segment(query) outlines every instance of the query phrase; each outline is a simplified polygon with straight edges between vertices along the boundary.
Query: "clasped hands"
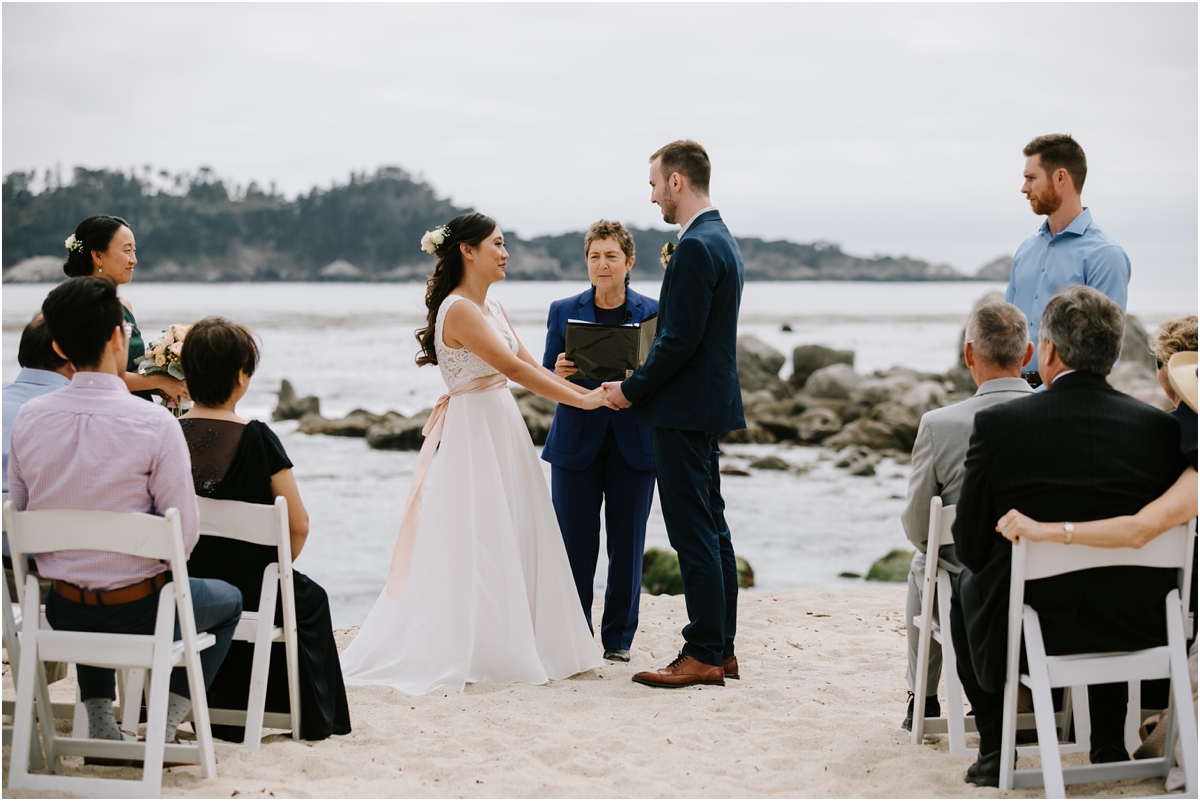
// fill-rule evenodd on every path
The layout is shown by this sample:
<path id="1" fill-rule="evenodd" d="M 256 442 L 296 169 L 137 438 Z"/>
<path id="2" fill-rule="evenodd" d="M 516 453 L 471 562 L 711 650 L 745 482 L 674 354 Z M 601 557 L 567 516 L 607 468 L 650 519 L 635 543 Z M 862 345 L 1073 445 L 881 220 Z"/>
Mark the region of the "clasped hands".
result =
<path id="1" fill-rule="evenodd" d="M 620 382 L 604 382 L 600 388 L 604 390 L 606 397 L 606 405 L 616 409 L 628 408 L 632 405 L 630 401 L 626 399 L 622 391 Z M 560 353 L 555 364 L 555 373 L 562 378 L 567 379 L 578 371 L 573 361 L 566 359 L 565 353 Z"/>

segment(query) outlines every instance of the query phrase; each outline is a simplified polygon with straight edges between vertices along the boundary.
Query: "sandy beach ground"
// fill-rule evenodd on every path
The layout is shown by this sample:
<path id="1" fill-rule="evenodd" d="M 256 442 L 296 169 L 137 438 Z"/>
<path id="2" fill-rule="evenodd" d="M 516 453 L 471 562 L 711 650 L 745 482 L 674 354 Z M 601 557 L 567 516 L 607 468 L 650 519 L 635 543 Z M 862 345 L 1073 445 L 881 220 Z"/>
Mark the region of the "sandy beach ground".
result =
<path id="1" fill-rule="evenodd" d="M 1005 794 L 964 784 L 962 777 L 972 758 L 950 756 L 944 739 L 914 747 L 900 726 L 905 710 L 904 587 L 888 586 L 741 595 L 737 647 L 742 679 L 722 686 L 660 691 L 630 682 L 634 672 L 667 664 L 678 650 L 685 614 L 683 597 L 643 596 L 641 624 L 630 664 L 616 664 L 547 686 L 474 684 L 461 692 L 448 689 L 413 698 L 383 687 L 349 687 L 353 734 L 314 743 L 296 742 L 281 734 L 269 736 L 256 754 L 217 741 L 218 778 L 204 781 L 195 767 L 171 769 L 164 774 L 163 797 L 997 797 Z M 1069 797 L 1161 794 L 1161 780 L 1068 787 Z M 74 698 L 74 680 L 70 678 L 52 686 L 55 700 Z M 92 772 L 137 779 L 135 769 L 88 768 Z M 68 772 L 83 771 L 78 757 L 65 760 Z M 12 698 L 11 678 L 5 666 L 5 695 Z M 338 632 L 343 648 L 357 631 Z M 1017 791 L 1012 797 L 1041 797 L 1038 791 Z M 2 752 L 6 786 L 10 748 Z M 1034 766 L 1034 759 L 1022 758 L 1018 767 Z M 1068 765 L 1087 756 L 1070 755 Z"/>

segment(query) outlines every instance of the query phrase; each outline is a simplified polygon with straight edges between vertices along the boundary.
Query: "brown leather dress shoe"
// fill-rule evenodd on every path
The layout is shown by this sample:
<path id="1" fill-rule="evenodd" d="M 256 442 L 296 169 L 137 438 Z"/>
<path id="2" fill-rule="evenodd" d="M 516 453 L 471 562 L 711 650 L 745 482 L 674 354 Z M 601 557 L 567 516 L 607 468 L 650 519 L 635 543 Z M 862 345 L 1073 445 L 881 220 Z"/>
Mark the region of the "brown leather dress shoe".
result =
<path id="1" fill-rule="evenodd" d="M 723 659 L 723 670 L 725 679 L 740 680 L 738 664 L 736 655 L 732 655 Z"/>
<path id="2" fill-rule="evenodd" d="M 699 684 L 724 686 L 724 672 L 722 667 L 705 664 L 694 658 L 680 654 L 673 662 L 661 670 L 641 672 L 633 676 L 632 681 L 653 687 L 674 688 L 691 686 Z"/>

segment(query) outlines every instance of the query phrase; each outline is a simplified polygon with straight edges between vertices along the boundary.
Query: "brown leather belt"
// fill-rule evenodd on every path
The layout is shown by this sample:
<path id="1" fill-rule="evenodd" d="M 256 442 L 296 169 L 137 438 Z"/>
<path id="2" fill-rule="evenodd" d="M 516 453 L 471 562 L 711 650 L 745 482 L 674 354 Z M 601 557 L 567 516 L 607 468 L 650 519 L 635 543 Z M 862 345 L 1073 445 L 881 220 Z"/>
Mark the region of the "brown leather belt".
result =
<path id="1" fill-rule="evenodd" d="M 66 600 L 87 605 L 110 606 L 129 603 L 146 598 L 162 587 L 167 582 L 167 573 L 162 573 L 128 586 L 108 591 L 94 591 L 78 587 L 61 580 L 53 580 L 53 590 Z"/>

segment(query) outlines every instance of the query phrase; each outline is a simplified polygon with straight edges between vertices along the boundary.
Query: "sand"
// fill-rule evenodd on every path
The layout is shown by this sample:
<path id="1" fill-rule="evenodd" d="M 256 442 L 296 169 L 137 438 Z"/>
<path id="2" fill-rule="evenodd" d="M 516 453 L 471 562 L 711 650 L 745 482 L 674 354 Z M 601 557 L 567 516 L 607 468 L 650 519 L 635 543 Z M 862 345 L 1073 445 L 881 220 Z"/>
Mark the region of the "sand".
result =
<path id="1" fill-rule="evenodd" d="M 770 594 L 747 591 L 740 596 L 738 650 L 742 679 L 722 686 L 659 691 L 630 682 L 634 672 L 665 665 L 676 655 L 685 618 L 683 597 L 643 596 L 641 624 L 630 664 L 609 663 L 607 667 L 546 685 L 472 685 L 462 692 L 447 689 L 413 698 L 384 687 L 349 687 L 353 734 L 310 744 L 272 734 L 255 753 L 217 741 L 218 778 L 207 782 L 195 767 L 171 769 L 164 774 L 163 797 L 894 797 L 997 797 L 1005 794 L 964 784 L 961 778 L 973 758 L 950 756 L 944 739 L 914 747 L 900 725 L 905 713 L 904 587 L 888 586 Z M 1161 794 L 1161 780 L 1069 787 L 1068 796 Z M 55 699 L 74 697 L 73 677 L 53 686 Z M 134 769 L 85 769 L 136 778 Z M 74 757 L 65 761 L 69 772 L 84 770 Z M 338 632 L 343 648 L 357 631 Z M 3 766 L 6 785 L 10 749 L 5 746 Z M 1041 797 L 1039 791 L 1018 791 L 1010 795 Z M 6 697 L 13 692 L 6 668 Z M 1020 768 L 1036 764 L 1023 757 Z M 1068 765 L 1086 756 L 1070 755 Z"/>

